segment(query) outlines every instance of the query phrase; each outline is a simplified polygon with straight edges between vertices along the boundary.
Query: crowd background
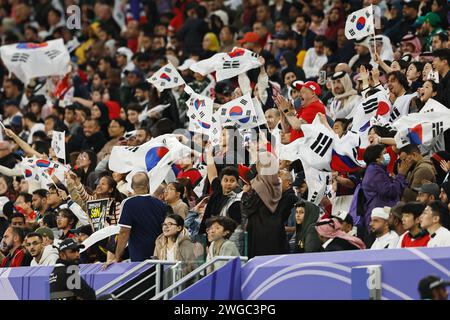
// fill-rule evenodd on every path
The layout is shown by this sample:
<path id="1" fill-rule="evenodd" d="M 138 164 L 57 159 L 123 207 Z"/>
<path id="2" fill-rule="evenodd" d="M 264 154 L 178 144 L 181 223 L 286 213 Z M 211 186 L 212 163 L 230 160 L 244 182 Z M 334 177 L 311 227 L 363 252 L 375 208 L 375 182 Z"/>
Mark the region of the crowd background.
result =
<path id="1" fill-rule="evenodd" d="M 0 32 L 2 45 L 24 42 L 40 42 L 62 38 L 70 50 L 72 68 L 68 75 L 33 79 L 25 85 L 1 65 L 0 111 L 5 128 L 0 146 L 0 209 L 1 267 L 54 264 L 66 261 L 109 264 L 127 259 L 140 261 L 151 258 L 187 262 L 185 272 L 191 271 L 199 261 L 219 255 L 258 255 L 349 250 L 398 248 L 416 246 L 450 246 L 449 217 L 450 183 L 447 178 L 450 167 L 450 130 L 445 131 L 429 148 L 411 144 L 397 149 L 393 131 L 378 124 L 369 129 L 367 148 L 359 150 L 366 166 L 357 172 L 333 171 L 326 194 L 318 204 L 311 203 L 302 162 L 276 159 L 277 144 L 288 144 L 303 136 L 301 124 L 312 123 L 317 114 L 340 138 L 352 129 L 355 111 L 368 96 L 381 91 L 393 106 L 407 105 L 405 114 L 419 112 L 431 97 L 448 108 L 450 104 L 450 43 L 448 39 L 449 14 L 447 0 L 398 1 L 292 0 L 127 1 L 0 0 Z M 259 148 L 280 171 L 274 175 L 262 175 L 260 161 L 253 165 L 234 151 L 235 146 L 246 142 L 237 128 L 223 128 L 221 144 L 212 148 L 207 137 L 187 132 L 177 136 L 182 142 L 191 139 L 203 154 L 179 159 L 177 181 L 162 185 L 150 196 L 149 181 L 146 173 L 138 173 L 128 182 L 126 174 L 111 171 L 107 165 L 113 146 L 139 146 L 157 137 L 188 128 L 187 95 L 181 87 L 159 91 L 145 80 L 169 62 L 178 69 L 185 81 L 196 93 L 209 95 L 217 106 L 230 101 L 248 90 L 239 77 L 217 82 L 213 74 L 205 76 L 190 70 L 192 64 L 221 52 L 230 52 L 235 47 L 243 47 L 259 55 L 264 67 L 247 72 L 251 92 L 261 102 L 273 148 Z M 65 131 L 66 159 L 71 168 L 63 180 L 43 187 L 24 177 L 17 165 L 25 155 L 58 161 L 50 143 L 53 130 Z M 71 238 L 80 244 L 92 235 L 94 231 L 86 214 L 86 202 L 96 199 L 108 199 L 106 225 L 120 225 L 120 232 L 95 244 L 80 255 L 78 246 L 58 251 L 54 245 Z M 371 4 L 378 6 L 376 37 L 348 40 L 345 36 L 345 19 L 352 12 Z M 74 4 L 81 7 L 81 30 L 66 28 L 66 7 Z M 122 4 L 127 18 L 122 26 L 115 17 L 116 4 Z M 192 191 L 202 182 L 207 182 L 200 193 Z M 217 161 L 235 155 L 231 163 Z M 249 154 L 255 153 L 251 143 L 246 145 Z M 360 219 L 356 224 L 354 212 Z"/>

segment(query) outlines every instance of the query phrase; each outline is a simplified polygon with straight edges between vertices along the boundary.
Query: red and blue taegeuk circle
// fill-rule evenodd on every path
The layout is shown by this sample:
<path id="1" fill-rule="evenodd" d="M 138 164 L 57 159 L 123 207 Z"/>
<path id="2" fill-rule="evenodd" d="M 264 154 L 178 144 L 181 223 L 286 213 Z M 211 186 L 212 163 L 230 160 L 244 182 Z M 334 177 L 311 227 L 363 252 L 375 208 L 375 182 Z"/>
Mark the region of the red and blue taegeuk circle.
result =
<path id="1" fill-rule="evenodd" d="M 366 19 L 363 17 L 359 17 L 356 22 L 356 27 L 358 31 L 359 29 L 359 31 L 363 29 L 364 28 L 366 23 Z"/>
<path id="2" fill-rule="evenodd" d="M 229 109 L 229 115 L 232 117 L 241 116 L 243 115 L 243 111 L 242 107 L 238 106 L 234 106 Z"/>

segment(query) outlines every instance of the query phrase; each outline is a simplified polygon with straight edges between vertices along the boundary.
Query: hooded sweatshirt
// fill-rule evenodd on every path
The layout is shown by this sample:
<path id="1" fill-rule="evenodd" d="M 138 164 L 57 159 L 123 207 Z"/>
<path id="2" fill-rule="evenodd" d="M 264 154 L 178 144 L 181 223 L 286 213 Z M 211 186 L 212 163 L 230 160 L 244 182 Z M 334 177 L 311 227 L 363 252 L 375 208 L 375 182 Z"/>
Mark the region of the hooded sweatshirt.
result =
<path id="1" fill-rule="evenodd" d="M 34 257 L 29 266 L 52 266 L 56 264 L 56 262 L 59 258 L 59 254 L 57 249 L 52 246 L 54 245 L 47 245 L 44 249 L 44 250 L 41 258 L 38 263 Z"/>
<path id="2" fill-rule="evenodd" d="M 304 219 L 302 224 L 296 224 L 295 247 L 295 253 L 310 252 L 319 252 L 321 249 L 321 243 L 315 228 L 315 223 L 318 221 L 320 213 L 319 207 L 309 201 L 305 201 L 305 210 Z"/>

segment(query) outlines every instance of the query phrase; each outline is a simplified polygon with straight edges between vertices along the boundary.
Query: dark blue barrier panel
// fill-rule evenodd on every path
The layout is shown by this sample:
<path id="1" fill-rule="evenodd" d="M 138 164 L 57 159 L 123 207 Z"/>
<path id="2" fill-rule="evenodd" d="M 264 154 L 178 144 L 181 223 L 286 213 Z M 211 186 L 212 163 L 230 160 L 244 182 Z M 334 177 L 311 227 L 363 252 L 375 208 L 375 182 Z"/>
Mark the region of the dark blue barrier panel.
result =
<path id="1" fill-rule="evenodd" d="M 200 280 L 176 296 L 171 299 L 173 300 L 241 300 L 240 287 L 241 263 L 239 258 L 230 261 L 219 269 Z"/>
<path id="2" fill-rule="evenodd" d="M 267 256 L 254 258 L 242 267 L 242 299 L 259 300 L 322 299 L 352 299 L 352 267 L 372 265 L 381 265 L 381 299 L 397 300 L 420 299 L 417 289 L 419 280 L 427 275 L 433 274 L 446 279 L 450 279 L 450 247 L 448 248 L 419 248 L 353 251 L 324 253 L 300 254 L 280 256 Z M 363 291 L 360 283 L 358 283 L 359 299 L 367 295 Z M 355 278 L 367 283 L 367 277 L 357 276 Z"/>
<path id="3" fill-rule="evenodd" d="M 48 300 L 50 296 L 49 291 L 49 277 L 54 267 L 18 267 L 16 268 L 6 268 L 0 269 L 0 300 Z M 139 264 L 140 263 L 118 263 L 111 265 L 105 270 L 101 270 L 102 263 L 85 265 L 80 265 L 80 273 L 87 283 L 93 288 L 97 290 Z M 130 276 L 129 279 L 149 268 L 150 266 L 141 269 L 135 274 Z M 117 286 L 124 283 L 125 280 L 117 284 Z"/>

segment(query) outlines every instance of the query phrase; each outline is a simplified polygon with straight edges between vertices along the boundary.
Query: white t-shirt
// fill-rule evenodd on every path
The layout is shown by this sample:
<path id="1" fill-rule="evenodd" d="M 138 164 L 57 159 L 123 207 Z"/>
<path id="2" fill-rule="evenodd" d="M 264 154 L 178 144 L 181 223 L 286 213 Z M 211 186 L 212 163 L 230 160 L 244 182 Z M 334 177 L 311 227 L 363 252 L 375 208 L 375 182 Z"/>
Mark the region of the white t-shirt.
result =
<path id="1" fill-rule="evenodd" d="M 166 258 L 167 256 L 167 261 L 176 261 L 175 258 L 175 246 L 171 246 L 173 247 L 171 249 L 167 249 L 167 253 Z"/>
<path id="2" fill-rule="evenodd" d="M 427 247 L 445 247 L 450 246 L 450 231 L 444 227 L 441 226 L 440 228 L 436 230 L 434 234 L 430 235 L 430 239 L 427 245 Z"/>
<path id="3" fill-rule="evenodd" d="M 389 232 L 382 236 L 377 238 L 370 249 L 387 249 L 396 248 L 399 238 L 399 237 L 396 232 L 395 232 L 391 230 Z"/>

